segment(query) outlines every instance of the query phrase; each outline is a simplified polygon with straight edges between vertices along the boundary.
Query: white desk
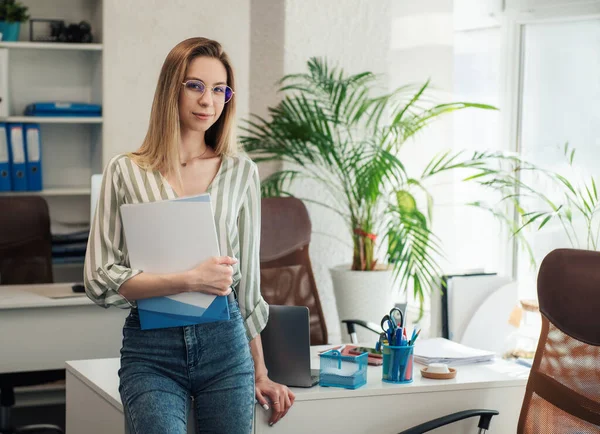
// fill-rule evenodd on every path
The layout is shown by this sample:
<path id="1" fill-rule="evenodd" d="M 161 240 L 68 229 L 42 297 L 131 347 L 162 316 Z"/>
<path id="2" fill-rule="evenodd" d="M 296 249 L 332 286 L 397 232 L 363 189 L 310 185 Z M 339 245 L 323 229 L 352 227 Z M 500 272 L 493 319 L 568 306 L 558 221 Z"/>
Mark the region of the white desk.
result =
<path id="1" fill-rule="evenodd" d="M 501 361 L 492 363 L 459 367 L 457 377 L 452 380 L 431 380 L 420 377 L 419 365 L 415 365 L 414 383 L 406 385 L 389 384 L 381 382 L 381 367 L 369 367 L 367 385 L 355 390 L 349 390 L 316 386 L 309 389 L 292 389 L 296 395 L 295 404 L 285 418 L 272 427 L 267 426 L 269 413 L 257 405 L 255 420 L 255 434 L 268 433 L 393 433 L 446 414 L 466 409 L 485 408 L 500 410 L 500 415 L 493 419 L 491 432 L 495 434 L 514 434 L 516 428 L 529 370 L 519 365 Z M 119 359 L 67 361 L 67 409 L 66 422 L 67 434 L 77 434 L 124 433 L 123 409 L 118 391 Z M 472 419 L 435 432 L 459 434 L 476 432 L 477 419 Z M 312 368 L 318 368 L 317 351 L 327 347 L 312 347 Z"/>
<path id="2" fill-rule="evenodd" d="M 118 357 L 122 339 L 122 326 L 129 311 L 115 308 L 105 309 L 99 307 L 89 300 L 85 294 L 76 294 L 71 291 L 71 284 L 46 284 L 42 285 L 12 285 L 0 286 L 0 373 L 60 369 L 64 368 L 66 360 L 109 357 Z"/>

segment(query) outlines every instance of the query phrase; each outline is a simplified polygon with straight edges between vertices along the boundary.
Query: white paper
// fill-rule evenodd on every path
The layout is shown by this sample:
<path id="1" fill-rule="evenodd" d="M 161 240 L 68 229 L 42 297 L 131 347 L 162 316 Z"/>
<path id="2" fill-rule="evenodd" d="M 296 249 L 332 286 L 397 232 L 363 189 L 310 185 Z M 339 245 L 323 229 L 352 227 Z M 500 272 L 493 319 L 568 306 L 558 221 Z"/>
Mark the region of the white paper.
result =
<path id="1" fill-rule="evenodd" d="M 210 257 L 219 255 L 219 251 L 212 209 L 210 202 L 163 201 L 152 203 L 121 205 L 121 213 L 131 268 L 159 274 L 178 273 L 191 270 Z M 170 296 L 172 300 L 207 308 L 216 296 L 195 292 L 193 293 L 182 293 Z"/>
<path id="2" fill-rule="evenodd" d="M 450 365 L 454 365 L 474 363 L 489 361 L 494 358 L 495 353 L 488 351 L 473 348 L 442 338 L 431 338 L 415 342 L 414 357 L 416 362 L 427 365 L 431 363 L 444 363 Z"/>

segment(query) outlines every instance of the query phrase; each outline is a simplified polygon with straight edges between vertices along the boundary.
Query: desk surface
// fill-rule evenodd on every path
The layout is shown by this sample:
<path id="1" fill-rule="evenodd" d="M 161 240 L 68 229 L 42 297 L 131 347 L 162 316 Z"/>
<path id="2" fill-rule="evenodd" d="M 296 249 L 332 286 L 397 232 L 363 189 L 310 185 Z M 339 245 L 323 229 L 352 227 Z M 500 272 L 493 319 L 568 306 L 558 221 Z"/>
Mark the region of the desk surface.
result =
<path id="1" fill-rule="evenodd" d="M 12 309 L 35 308 L 86 305 L 94 303 L 84 294 L 80 293 L 74 293 L 71 288 L 72 283 L 58 283 L 56 284 L 22 285 L 6 285 L 0 286 L 0 310 L 5 309 Z"/>
<path id="2" fill-rule="evenodd" d="M 355 390 L 348 390 L 340 388 L 315 386 L 311 388 L 292 388 L 296 398 L 296 402 L 327 399 L 407 394 L 425 392 L 481 389 L 485 388 L 521 386 L 525 387 L 530 370 L 520 365 L 500 360 L 489 363 L 476 364 L 457 367 L 457 377 L 451 380 L 435 380 L 423 378 L 420 373 L 421 365 L 415 364 L 414 379 L 413 383 L 407 384 L 394 384 L 384 383 L 381 379 L 381 366 L 369 366 L 367 385 Z M 67 370 L 102 396 L 113 406 L 122 411 L 122 406 L 118 389 L 119 382 L 117 372 L 120 366 L 120 362 L 118 358 L 68 361 L 66 365 Z M 318 352 L 331 346 L 311 347 L 312 365 L 313 369 L 319 368 Z"/>

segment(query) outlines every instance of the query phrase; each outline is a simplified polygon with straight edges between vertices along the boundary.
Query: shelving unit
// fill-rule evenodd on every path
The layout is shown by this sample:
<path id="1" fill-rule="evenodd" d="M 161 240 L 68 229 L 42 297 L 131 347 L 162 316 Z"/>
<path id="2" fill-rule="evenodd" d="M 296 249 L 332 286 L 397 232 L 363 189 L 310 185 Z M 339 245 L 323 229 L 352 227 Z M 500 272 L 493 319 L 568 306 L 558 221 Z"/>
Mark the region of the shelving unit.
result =
<path id="1" fill-rule="evenodd" d="M 101 173 L 102 163 L 103 117 L 39 117 L 23 115 L 27 105 L 37 102 L 77 102 L 103 104 L 102 74 L 103 60 L 102 28 L 103 24 L 103 0 L 54 0 L 50 1 L 22 0 L 29 9 L 29 15 L 34 18 L 62 19 L 67 24 L 85 21 L 90 22 L 94 43 L 62 43 L 29 41 L 29 22 L 22 24 L 18 42 L 0 41 L 0 49 L 6 53 L 7 65 L 0 65 L 8 80 L 8 88 L 3 90 L 2 103 L 8 105 L 4 113 L 0 112 L 0 122 L 11 123 L 35 123 L 40 125 L 43 190 L 38 192 L 2 192 L 0 195 L 39 195 L 44 197 L 49 206 L 51 225 L 80 227 L 89 223 L 90 197 L 90 180 L 92 174 Z M 81 280 L 82 264 L 54 264 L 54 278 L 56 282 Z"/>

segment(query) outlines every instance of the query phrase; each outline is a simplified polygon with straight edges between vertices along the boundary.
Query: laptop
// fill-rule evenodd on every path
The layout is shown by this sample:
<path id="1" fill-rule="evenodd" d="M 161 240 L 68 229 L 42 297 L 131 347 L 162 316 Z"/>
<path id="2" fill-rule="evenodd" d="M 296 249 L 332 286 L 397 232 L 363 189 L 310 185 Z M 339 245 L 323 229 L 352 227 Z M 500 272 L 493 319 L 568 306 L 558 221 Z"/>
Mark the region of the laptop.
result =
<path id="1" fill-rule="evenodd" d="M 265 362 L 270 380 L 292 387 L 311 387 L 319 382 L 319 370 L 311 370 L 309 308 L 302 306 L 284 306 L 270 305 L 268 324 L 261 334 Z"/>

